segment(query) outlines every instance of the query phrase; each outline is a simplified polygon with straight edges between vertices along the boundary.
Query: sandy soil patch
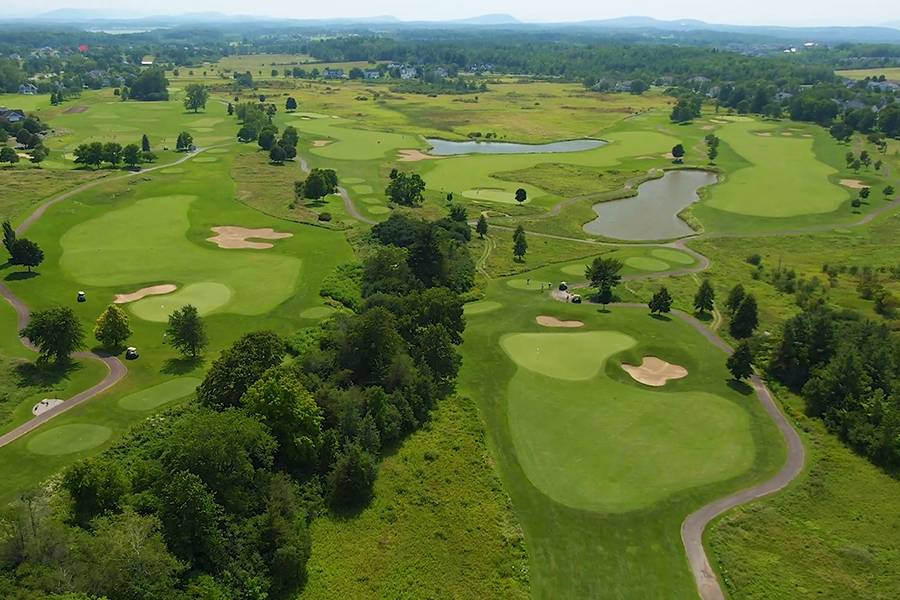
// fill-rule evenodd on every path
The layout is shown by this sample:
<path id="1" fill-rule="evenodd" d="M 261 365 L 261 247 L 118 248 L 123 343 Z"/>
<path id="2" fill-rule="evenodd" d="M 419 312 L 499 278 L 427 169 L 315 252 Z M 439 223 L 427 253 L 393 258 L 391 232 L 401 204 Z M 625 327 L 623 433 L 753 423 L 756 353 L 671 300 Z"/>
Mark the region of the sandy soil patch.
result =
<path id="1" fill-rule="evenodd" d="M 64 111 L 65 114 L 73 114 L 82 113 L 89 109 L 87 106 L 73 106 Z"/>
<path id="2" fill-rule="evenodd" d="M 635 158 L 639 160 L 655 160 L 655 157 L 651 156 L 639 156 Z"/>
<path id="3" fill-rule="evenodd" d="M 861 181 L 856 179 L 841 179 L 839 183 L 843 186 L 853 189 L 861 189 L 867 187 L 869 187 Z"/>
<path id="4" fill-rule="evenodd" d="M 756 135 L 762 137 L 771 137 L 771 132 L 757 132 Z"/>
<path id="5" fill-rule="evenodd" d="M 322 147 L 327 145 L 331 143 L 331 140 L 315 140 L 311 143 L 313 147 Z"/>
<path id="6" fill-rule="evenodd" d="M 715 129 L 715 126 L 713 125 L 705 125 L 700 128 L 703 130 L 711 130 Z"/>
<path id="7" fill-rule="evenodd" d="M 162 284 L 143 288 L 131 293 L 120 294 L 116 294 L 114 301 L 115 304 L 121 304 L 133 302 L 141 299 L 147 296 L 168 294 L 174 292 L 178 287 L 173 284 Z"/>
<path id="8" fill-rule="evenodd" d="M 780 134 L 783 136 L 791 136 L 795 135 L 791 132 L 785 131 Z"/>
<path id="9" fill-rule="evenodd" d="M 671 152 L 668 152 L 664 154 L 663 153 L 662 157 L 667 159 L 674 160 L 675 157 L 674 156 Z"/>
<path id="10" fill-rule="evenodd" d="M 59 405 L 63 403 L 64 401 L 60 399 L 44 399 L 39 402 L 33 406 L 32 413 L 36 416 L 42 414 Z"/>
<path id="11" fill-rule="evenodd" d="M 572 328 L 576 328 L 584 326 L 583 322 L 575 320 L 561 320 L 552 316 L 541 315 L 534 318 L 539 325 L 546 327 Z"/>
<path id="12" fill-rule="evenodd" d="M 424 160 L 432 160 L 439 159 L 440 157 L 429 155 L 414 149 L 402 149 L 398 151 L 398 162 L 416 162 Z"/>
<path id="13" fill-rule="evenodd" d="M 261 239 L 272 239 L 270 240 L 292 237 L 293 233 L 277 232 L 270 228 L 265 228 L 253 229 L 236 226 L 220 226 L 211 228 L 217 235 L 206 239 L 216 244 L 221 248 L 228 249 L 268 249 L 273 247 L 271 243 L 249 241 L 250 238 Z"/>
<path id="14" fill-rule="evenodd" d="M 641 383 L 649 386 L 658 387 L 664 386 L 669 379 L 680 379 L 687 376 L 688 372 L 684 367 L 672 364 L 656 357 L 649 357 L 644 357 L 640 366 L 629 365 L 623 363 L 621 366 L 633 379 Z"/>
<path id="15" fill-rule="evenodd" d="M 710 122 L 720 124 L 727 124 L 730 122 L 729 121 L 718 119 L 710 119 Z"/>

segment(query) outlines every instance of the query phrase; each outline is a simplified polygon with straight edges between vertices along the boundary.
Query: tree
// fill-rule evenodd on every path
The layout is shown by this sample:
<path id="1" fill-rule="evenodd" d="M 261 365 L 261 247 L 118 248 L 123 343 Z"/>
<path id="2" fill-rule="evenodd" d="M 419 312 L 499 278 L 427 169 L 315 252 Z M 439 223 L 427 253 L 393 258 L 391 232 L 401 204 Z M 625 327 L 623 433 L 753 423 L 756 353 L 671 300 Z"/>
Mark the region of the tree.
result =
<path id="1" fill-rule="evenodd" d="M 732 317 L 730 325 L 730 332 L 732 336 L 738 339 L 751 337 L 759 324 L 757 304 L 753 295 L 747 294 L 744 298 L 735 312 Z"/>
<path id="2" fill-rule="evenodd" d="M 726 365 L 734 380 L 739 381 L 749 378 L 753 373 L 752 365 L 753 357 L 751 348 L 747 341 L 742 341 L 731 355 L 726 359 Z"/>
<path id="3" fill-rule="evenodd" d="M 119 461 L 100 458 L 92 458 L 78 462 L 66 471 L 62 479 L 62 487 L 69 495 L 73 520 L 80 526 L 86 528 L 95 517 L 110 512 L 117 511 L 123 498 L 130 490 L 130 483 Z"/>
<path id="4" fill-rule="evenodd" d="M 893 186 L 891 185 L 887 185 L 883 190 L 883 194 L 885 197 L 885 199 L 887 199 L 894 194 L 895 191 Z"/>
<path id="5" fill-rule="evenodd" d="M 167 80 L 163 69 L 154 67 L 141 73 L 132 83 L 130 88 L 129 97 L 137 100 L 152 101 L 163 101 L 168 100 Z"/>
<path id="6" fill-rule="evenodd" d="M 671 155 L 673 156 L 674 162 L 679 163 L 683 162 L 683 158 L 685 155 L 685 150 L 683 144 L 679 143 L 674 146 L 671 151 Z"/>
<path id="7" fill-rule="evenodd" d="M 870 166 L 872 161 L 869 152 L 866 150 L 862 150 L 859 155 L 859 160 L 862 165 L 867 168 Z"/>
<path id="8" fill-rule="evenodd" d="M 527 191 L 523 188 L 518 188 L 515 193 L 515 200 L 520 203 L 525 202 L 527 198 Z"/>
<path id="9" fill-rule="evenodd" d="M 710 312 L 714 309 L 715 292 L 708 279 L 704 278 L 699 288 L 694 297 L 693 305 L 696 311 L 701 315 L 705 313 Z"/>
<path id="10" fill-rule="evenodd" d="M 95 324 L 94 331 L 94 335 L 97 340 L 107 348 L 117 348 L 121 346 L 123 342 L 131 336 L 132 332 L 130 329 L 128 315 L 118 306 L 113 304 L 108 306 L 98 318 Z"/>
<path id="11" fill-rule="evenodd" d="M 309 173 L 305 181 L 295 183 L 295 194 L 299 197 L 303 197 L 309 199 L 317 200 L 330 194 L 335 193 L 338 183 L 337 176 L 334 170 L 328 169 L 320 169 L 314 168 Z"/>
<path id="12" fill-rule="evenodd" d="M 176 144 L 176 151 L 189 151 L 193 143 L 193 139 L 191 134 L 185 131 L 180 133 L 177 137 Z"/>
<path id="13" fill-rule="evenodd" d="M 714 163 L 718 155 L 718 150 L 717 145 L 710 145 L 707 152 L 709 163 L 712 164 Z"/>
<path id="14" fill-rule="evenodd" d="M 277 139 L 277 130 L 272 126 L 268 126 L 259 131 L 257 139 L 258 145 L 264 150 L 270 150 L 275 146 Z"/>
<path id="15" fill-rule="evenodd" d="M 730 291 L 725 304 L 728 311 L 733 315 L 745 298 L 746 294 L 742 285 L 737 283 Z"/>
<path id="16" fill-rule="evenodd" d="M 128 144 L 123 148 L 122 153 L 123 160 L 125 164 L 132 168 L 134 168 L 142 162 L 142 154 L 137 144 Z"/>
<path id="17" fill-rule="evenodd" d="M 285 108 L 286 111 L 295 111 L 298 106 L 296 99 L 292 97 L 288 97 L 286 101 Z"/>
<path id="18" fill-rule="evenodd" d="M 30 341 L 39 349 L 39 361 L 44 362 L 52 358 L 58 363 L 68 362 L 70 354 L 84 347 L 84 332 L 80 322 L 72 309 L 67 307 L 55 307 L 41 311 L 32 312 L 28 324 L 18 333 Z"/>
<path id="19" fill-rule="evenodd" d="M 479 217 L 476 226 L 476 231 L 482 240 L 488 232 L 488 223 L 483 212 Z"/>
<path id="20" fill-rule="evenodd" d="M 12 246 L 10 253 L 11 258 L 10 261 L 12 265 L 26 266 L 29 272 L 34 268 L 40 265 L 44 259 L 44 254 L 38 244 L 26 238 L 18 238 Z"/>
<path id="21" fill-rule="evenodd" d="M 141 144 L 141 151 L 144 152 L 151 152 L 151 148 L 148 136 L 145 134 L 142 135 Z"/>
<path id="22" fill-rule="evenodd" d="M 848 142 L 852 135 L 853 129 L 843 122 L 833 124 L 829 131 L 832 136 L 839 142 Z"/>
<path id="23" fill-rule="evenodd" d="M 114 142 L 108 142 L 103 145 L 102 157 L 104 161 L 115 167 L 121 163 L 123 150 L 121 144 Z"/>
<path id="24" fill-rule="evenodd" d="M 392 201 L 398 204 L 408 206 L 418 206 L 424 201 L 423 192 L 425 188 L 425 182 L 418 173 L 412 173 L 398 172 L 397 176 L 391 180 L 385 190 L 386 196 Z"/>
<path id="25" fill-rule="evenodd" d="M 622 278 L 620 272 L 623 267 L 623 263 L 615 258 L 608 258 L 600 256 L 596 258 L 586 269 L 585 276 L 592 286 L 598 288 L 597 300 L 605 306 L 611 302 L 613 297 L 613 289 L 621 282 Z"/>
<path id="26" fill-rule="evenodd" d="M 654 293 L 648 305 L 651 314 L 657 314 L 668 313 L 671 311 L 671 307 L 673 300 L 666 287 L 664 286 Z"/>
<path id="27" fill-rule="evenodd" d="M 375 460 L 356 443 L 352 443 L 339 454 L 327 478 L 327 488 L 330 501 L 333 506 L 344 508 L 357 508 L 366 504 L 372 496 L 374 483 L 377 474 Z"/>
<path id="28" fill-rule="evenodd" d="M 852 151 L 848 151 L 845 155 L 845 159 L 846 165 L 848 168 L 852 165 L 856 158 L 854 153 Z"/>
<path id="29" fill-rule="evenodd" d="M 13 164 L 19 162 L 19 157 L 16 151 L 12 148 L 8 146 L 3 146 L 0 150 L 0 163 L 8 163 Z"/>
<path id="30" fill-rule="evenodd" d="M 520 224 L 515 231 L 513 237 L 514 246 L 513 251 L 515 260 L 521 262 L 526 254 L 528 246 L 524 229 Z"/>
<path id="31" fill-rule="evenodd" d="M 862 199 L 866 199 L 869 197 L 871 190 L 869 187 L 864 187 L 860 189 L 859 190 L 859 197 Z"/>
<path id="32" fill-rule="evenodd" d="M 6 250 L 12 255 L 12 249 L 17 239 L 16 233 L 10 222 L 7 220 L 2 223 L 3 237 L 3 244 Z"/>
<path id="33" fill-rule="evenodd" d="M 272 163 L 282 165 L 286 159 L 287 154 L 284 148 L 279 144 L 274 144 L 269 152 L 269 158 Z"/>
<path id="34" fill-rule="evenodd" d="M 268 371 L 246 391 L 241 400 L 245 411 L 266 426 L 278 445 L 275 464 L 281 468 L 297 474 L 307 473 L 316 465 L 323 418 L 319 407 L 311 395 L 303 386 L 293 371 L 287 368 L 275 368 Z"/>
<path id="35" fill-rule="evenodd" d="M 184 470 L 172 473 L 167 473 L 159 484 L 158 499 L 158 512 L 167 546 L 177 558 L 189 562 L 193 567 L 216 573 L 226 555 L 225 540 L 221 530 L 224 514 L 223 508 L 216 502 L 213 494 L 198 475 Z"/>
<path id="36" fill-rule="evenodd" d="M 172 313 L 169 317 L 166 333 L 173 346 L 186 356 L 197 357 L 207 345 L 208 341 L 205 325 L 196 308 L 192 305 L 185 305 Z"/>
<path id="37" fill-rule="evenodd" d="M 281 363 L 286 350 L 284 341 L 272 331 L 259 331 L 245 334 L 222 352 L 220 356 L 213 362 L 203 381 L 197 389 L 197 398 L 200 403 L 218 410 L 240 406 L 241 397 L 267 370 Z"/>
<path id="38" fill-rule="evenodd" d="M 40 164 L 49 155 L 50 151 L 46 147 L 41 144 L 39 144 L 32 149 L 30 153 L 30 161 L 34 164 Z"/>
<path id="39" fill-rule="evenodd" d="M 185 95 L 183 103 L 186 110 L 192 110 L 196 113 L 200 108 L 205 109 L 206 104 L 209 96 L 209 90 L 205 85 L 199 84 L 189 84 L 185 89 Z"/>

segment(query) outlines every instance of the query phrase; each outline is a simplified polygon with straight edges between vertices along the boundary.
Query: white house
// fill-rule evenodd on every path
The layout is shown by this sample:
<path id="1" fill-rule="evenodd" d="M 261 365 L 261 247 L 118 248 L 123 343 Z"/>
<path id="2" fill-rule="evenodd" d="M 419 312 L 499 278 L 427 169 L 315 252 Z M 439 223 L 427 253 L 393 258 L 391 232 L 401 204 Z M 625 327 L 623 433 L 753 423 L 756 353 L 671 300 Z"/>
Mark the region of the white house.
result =
<path id="1" fill-rule="evenodd" d="M 18 93 L 25 95 L 33 95 L 37 94 L 38 90 L 37 86 L 29 82 L 25 82 L 18 87 Z"/>

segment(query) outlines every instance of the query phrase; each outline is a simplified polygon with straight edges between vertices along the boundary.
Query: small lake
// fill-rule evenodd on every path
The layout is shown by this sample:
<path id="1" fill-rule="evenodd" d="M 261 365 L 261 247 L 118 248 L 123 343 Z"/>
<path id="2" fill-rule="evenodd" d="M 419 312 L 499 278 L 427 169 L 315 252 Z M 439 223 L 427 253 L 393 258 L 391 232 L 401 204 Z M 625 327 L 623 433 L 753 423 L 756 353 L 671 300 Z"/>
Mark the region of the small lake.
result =
<path id="1" fill-rule="evenodd" d="M 699 199 L 697 192 L 699 188 L 717 183 L 717 175 L 703 170 L 674 170 L 666 172 L 662 178 L 649 181 L 639 185 L 637 196 L 595 204 L 593 208 L 599 217 L 583 225 L 583 229 L 590 234 L 630 241 L 669 239 L 691 234 L 695 231 L 678 217 L 678 213 Z"/>
<path id="2" fill-rule="evenodd" d="M 441 156 L 468 154 L 518 154 L 541 153 L 560 153 L 584 151 L 593 149 L 606 145 L 606 141 L 594 139 L 584 139 L 570 140 L 541 144 L 526 144 L 495 141 L 451 141 L 435 138 L 425 138 L 432 148 L 427 152 L 432 155 Z"/>

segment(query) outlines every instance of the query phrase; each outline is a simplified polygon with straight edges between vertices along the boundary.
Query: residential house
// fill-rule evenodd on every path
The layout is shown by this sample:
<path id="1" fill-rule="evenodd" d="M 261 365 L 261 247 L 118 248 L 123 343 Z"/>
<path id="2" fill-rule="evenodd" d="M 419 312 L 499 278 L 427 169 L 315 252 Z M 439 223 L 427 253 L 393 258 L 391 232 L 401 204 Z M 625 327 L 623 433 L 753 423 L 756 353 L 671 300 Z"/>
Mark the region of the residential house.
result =
<path id="1" fill-rule="evenodd" d="M 417 70 L 415 67 L 405 66 L 400 69 L 400 79 L 406 80 L 415 79 L 417 76 Z"/>
<path id="2" fill-rule="evenodd" d="M 38 90 L 37 86 L 29 82 L 25 82 L 18 87 L 18 93 L 25 95 L 33 95 L 37 94 Z"/>
<path id="3" fill-rule="evenodd" d="M 26 116 L 24 111 L 20 109 L 12 109 L 4 107 L 0 107 L 0 119 L 4 120 L 10 123 L 16 123 L 24 120 Z"/>
<path id="4" fill-rule="evenodd" d="M 344 78 L 344 70 L 341 68 L 325 68 L 323 74 L 324 79 L 331 79 L 331 80 Z"/>
<path id="5" fill-rule="evenodd" d="M 368 80 L 372 80 L 379 79 L 381 75 L 380 71 L 372 69 L 364 70 L 364 79 Z"/>

